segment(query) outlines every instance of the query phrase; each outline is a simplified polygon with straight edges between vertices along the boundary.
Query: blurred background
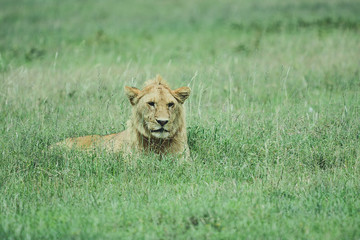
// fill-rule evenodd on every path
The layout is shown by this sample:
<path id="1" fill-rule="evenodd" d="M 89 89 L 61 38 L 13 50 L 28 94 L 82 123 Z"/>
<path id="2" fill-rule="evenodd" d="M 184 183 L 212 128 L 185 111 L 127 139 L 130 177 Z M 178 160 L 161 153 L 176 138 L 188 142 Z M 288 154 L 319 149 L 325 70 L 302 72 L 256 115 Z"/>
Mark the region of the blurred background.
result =
<path id="1" fill-rule="evenodd" d="M 288 44 L 281 46 L 276 41 L 279 36 L 295 35 L 312 32 L 313 38 L 317 39 L 333 33 L 332 31 L 359 32 L 360 6 L 358 1 L 288 0 L 250 1 L 244 0 L 204 1 L 200 0 L 188 1 L 162 0 L 153 1 L 135 0 L 116 1 L 112 0 L 101 1 L 89 0 L 80 1 L 28 0 L 2 0 L 0 14 L 0 49 L 1 55 L 0 70 L 17 67 L 22 64 L 33 64 L 37 62 L 53 63 L 56 59 L 57 66 L 96 64 L 106 65 L 132 62 L 143 65 L 176 63 L 182 65 L 213 63 L 231 57 L 247 57 L 253 54 L 260 54 L 270 48 L 282 48 L 285 52 Z M 299 42 L 292 50 L 293 56 L 303 49 L 305 42 Z M 288 41 L 297 41 L 289 37 Z M 265 36 L 271 36 L 268 41 Z"/>

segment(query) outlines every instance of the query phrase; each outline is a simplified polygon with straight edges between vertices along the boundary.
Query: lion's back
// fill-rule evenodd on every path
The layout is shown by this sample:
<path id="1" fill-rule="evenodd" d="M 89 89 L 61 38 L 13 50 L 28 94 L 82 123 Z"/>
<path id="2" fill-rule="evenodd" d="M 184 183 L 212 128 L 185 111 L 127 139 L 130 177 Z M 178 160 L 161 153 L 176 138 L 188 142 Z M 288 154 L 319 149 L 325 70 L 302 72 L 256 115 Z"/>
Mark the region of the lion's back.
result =
<path id="1" fill-rule="evenodd" d="M 118 152 L 128 143 L 130 138 L 127 130 L 121 132 L 102 136 L 100 135 L 91 135 L 79 137 L 69 138 L 55 144 L 57 146 L 75 149 L 81 149 L 90 150 L 98 148 L 105 149 L 109 151 Z M 53 146 L 50 147 L 53 148 Z"/>

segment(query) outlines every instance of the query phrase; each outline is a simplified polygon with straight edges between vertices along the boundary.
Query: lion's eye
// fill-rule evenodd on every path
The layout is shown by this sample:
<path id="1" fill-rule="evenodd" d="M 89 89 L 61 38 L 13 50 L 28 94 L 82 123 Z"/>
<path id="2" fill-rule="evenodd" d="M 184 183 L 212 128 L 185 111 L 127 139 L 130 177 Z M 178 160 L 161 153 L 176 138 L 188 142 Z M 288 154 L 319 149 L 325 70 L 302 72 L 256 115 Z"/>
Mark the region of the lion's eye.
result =
<path id="1" fill-rule="evenodd" d="M 170 102 L 169 104 L 168 102 L 168 107 L 170 108 L 174 106 L 174 103 Z"/>
<path id="2" fill-rule="evenodd" d="M 155 106 L 155 103 L 153 102 L 148 102 L 148 105 L 153 106 Z"/>

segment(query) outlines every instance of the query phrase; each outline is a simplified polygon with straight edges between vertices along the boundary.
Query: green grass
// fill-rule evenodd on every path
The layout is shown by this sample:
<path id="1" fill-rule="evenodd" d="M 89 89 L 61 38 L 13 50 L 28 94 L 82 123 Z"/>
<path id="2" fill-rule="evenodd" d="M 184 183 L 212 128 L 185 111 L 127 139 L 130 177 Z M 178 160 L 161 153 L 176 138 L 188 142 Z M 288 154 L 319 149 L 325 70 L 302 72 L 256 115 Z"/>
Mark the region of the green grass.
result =
<path id="1" fill-rule="evenodd" d="M 283 1 L 277 0 L 265 1 L 149 1 L 48 1 L 42 0 L 20 1 L 2 0 L 0 15 L 0 239 L 288 239 L 360 239 L 360 233 L 360 56 L 360 3 L 356 1 Z M 91 134 L 108 134 L 124 130 L 131 108 L 123 92 L 123 85 L 141 86 L 143 82 L 159 73 L 175 87 L 190 85 L 192 94 L 186 103 L 189 144 L 193 161 L 179 165 L 175 159 L 167 158 L 161 161 L 154 156 L 144 156 L 134 160 L 136 164 L 126 163 L 121 156 L 102 152 L 88 153 L 73 151 L 48 151 L 47 146 L 67 137 Z"/>

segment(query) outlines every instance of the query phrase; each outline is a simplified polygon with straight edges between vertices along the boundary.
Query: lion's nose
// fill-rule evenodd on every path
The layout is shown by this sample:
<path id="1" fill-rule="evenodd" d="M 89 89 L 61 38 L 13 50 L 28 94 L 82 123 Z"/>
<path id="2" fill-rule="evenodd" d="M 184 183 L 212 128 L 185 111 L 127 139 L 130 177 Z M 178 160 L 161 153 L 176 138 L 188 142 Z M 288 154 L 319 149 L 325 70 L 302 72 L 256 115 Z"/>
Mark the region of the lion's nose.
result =
<path id="1" fill-rule="evenodd" d="M 162 126 L 163 126 L 168 123 L 168 120 L 160 119 L 156 119 L 157 122 Z"/>

